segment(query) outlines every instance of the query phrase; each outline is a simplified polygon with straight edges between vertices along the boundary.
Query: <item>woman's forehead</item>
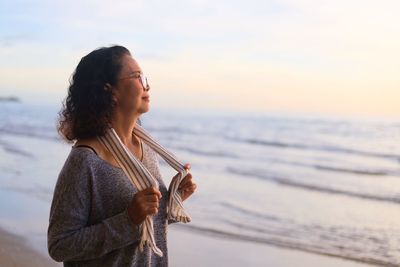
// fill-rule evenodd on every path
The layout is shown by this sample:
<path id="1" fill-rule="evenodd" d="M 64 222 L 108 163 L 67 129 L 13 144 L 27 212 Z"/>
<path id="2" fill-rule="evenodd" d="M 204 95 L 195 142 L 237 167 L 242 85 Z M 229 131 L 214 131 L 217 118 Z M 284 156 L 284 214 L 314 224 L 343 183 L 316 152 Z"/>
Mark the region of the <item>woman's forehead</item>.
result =
<path id="1" fill-rule="evenodd" d="M 122 59 L 122 71 L 127 72 L 132 72 L 141 71 L 141 69 L 139 65 L 136 60 L 129 55 L 125 55 Z"/>

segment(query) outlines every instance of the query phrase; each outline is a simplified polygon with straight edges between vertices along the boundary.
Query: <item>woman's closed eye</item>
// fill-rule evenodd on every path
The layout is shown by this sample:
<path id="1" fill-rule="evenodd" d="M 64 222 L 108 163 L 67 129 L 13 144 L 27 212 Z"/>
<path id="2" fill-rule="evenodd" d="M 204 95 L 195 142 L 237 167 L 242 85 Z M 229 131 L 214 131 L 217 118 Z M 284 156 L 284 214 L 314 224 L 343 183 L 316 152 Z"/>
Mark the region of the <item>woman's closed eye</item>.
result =
<path id="1" fill-rule="evenodd" d="M 136 79 L 140 79 L 142 74 L 143 73 L 136 71 L 138 72 L 135 72 L 131 73 L 124 77 L 117 79 L 119 80 L 132 79 L 132 78 Z"/>
<path id="2" fill-rule="evenodd" d="M 132 78 L 139 79 L 141 75 L 140 73 L 134 73 L 132 74 L 131 74 L 127 77 Z"/>

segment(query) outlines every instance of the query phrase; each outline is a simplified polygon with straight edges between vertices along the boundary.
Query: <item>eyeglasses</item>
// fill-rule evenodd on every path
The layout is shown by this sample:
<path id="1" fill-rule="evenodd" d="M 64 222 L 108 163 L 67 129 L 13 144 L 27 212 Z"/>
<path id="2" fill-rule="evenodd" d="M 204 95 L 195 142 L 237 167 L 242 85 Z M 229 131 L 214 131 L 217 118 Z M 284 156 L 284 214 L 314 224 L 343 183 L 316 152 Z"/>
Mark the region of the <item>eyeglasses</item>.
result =
<path id="1" fill-rule="evenodd" d="M 130 79 L 133 78 L 140 79 L 140 81 L 145 91 L 148 91 L 150 88 L 150 86 L 148 82 L 147 78 L 143 73 L 138 71 L 138 72 L 131 73 L 130 75 L 126 77 L 120 78 L 118 80 Z"/>

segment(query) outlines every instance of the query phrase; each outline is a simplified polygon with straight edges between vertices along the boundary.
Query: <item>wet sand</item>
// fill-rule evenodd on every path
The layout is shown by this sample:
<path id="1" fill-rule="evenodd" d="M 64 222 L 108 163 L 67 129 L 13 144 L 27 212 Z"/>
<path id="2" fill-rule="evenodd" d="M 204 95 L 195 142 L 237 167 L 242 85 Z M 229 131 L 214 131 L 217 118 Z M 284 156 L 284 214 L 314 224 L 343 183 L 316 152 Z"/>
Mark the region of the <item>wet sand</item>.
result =
<path id="1" fill-rule="evenodd" d="M 4 230 L 0 228 L 0 266 L 5 267 L 50 267 L 61 266 L 55 262 L 29 247 L 26 242 L 22 237 L 9 233 Z"/>
<path id="2" fill-rule="evenodd" d="M 237 267 L 241 266 L 252 267 L 262 267 L 266 266 L 281 267 L 305 266 L 310 267 L 366 267 L 371 265 L 364 264 L 342 259 L 308 253 L 247 242 L 241 242 L 234 240 L 223 239 L 191 232 L 178 225 L 171 225 L 169 228 L 168 238 L 169 254 L 169 265 L 173 267 L 182 267 L 189 266 L 193 267 L 208 266 L 224 266 Z M 63 265 L 52 260 L 48 255 L 44 255 L 28 246 L 25 239 L 19 236 L 10 233 L 0 228 L 0 266 L 5 267 L 58 267 Z M 45 251 L 41 247 L 39 251 Z"/>
<path id="3" fill-rule="evenodd" d="M 248 242 L 217 238 L 188 231 L 178 225 L 171 225 L 168 232 L 169 260 L 170 266 L 177 267 L 192 266 L 190 267 L 213 266 L 222 266 L 237 267 L 241 266 L 252 267 L 263 267 L 267 266 L 276 267 L 372 267 L 370 265 L 343 259 L 304 252 Z"/>

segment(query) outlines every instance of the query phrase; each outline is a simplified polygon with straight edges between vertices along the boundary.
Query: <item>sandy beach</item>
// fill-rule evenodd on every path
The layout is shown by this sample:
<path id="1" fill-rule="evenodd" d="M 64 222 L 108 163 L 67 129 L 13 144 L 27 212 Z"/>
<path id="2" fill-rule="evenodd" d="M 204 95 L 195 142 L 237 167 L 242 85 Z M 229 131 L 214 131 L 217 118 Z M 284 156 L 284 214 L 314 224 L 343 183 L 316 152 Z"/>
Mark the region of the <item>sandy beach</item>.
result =
<path id="1" fill-rule="evenodd" d="M 56 262 L 34 250 L 28 246 L 23 238 L 19 236 L 9 233 L 4 230 L 0 228 L 0 266 L 5 267 L 51 267 L 60 266 Z"/>
<path id="2" fill-rule="evenodd" d="M 189 232 L 178 225 L 172 225 L 169 229 L 169 258 L 170 266 L 177 267 L 191 266 L 195 267 L 199 266 L 228 266 L 232 267 L 247 266 L 261 266 L 287 267 L 298 266 L 353 267 L 371 266 L 350 261 L 291 250 L 276 248 L 271 246 L 210 237 L 210 236 Z M 5 267 L 53 267 L 62 265 L 50 259 L 48 255 L 44 255 L 28 246 L 23 238 L 0 229 L 0 266 Z"/>

